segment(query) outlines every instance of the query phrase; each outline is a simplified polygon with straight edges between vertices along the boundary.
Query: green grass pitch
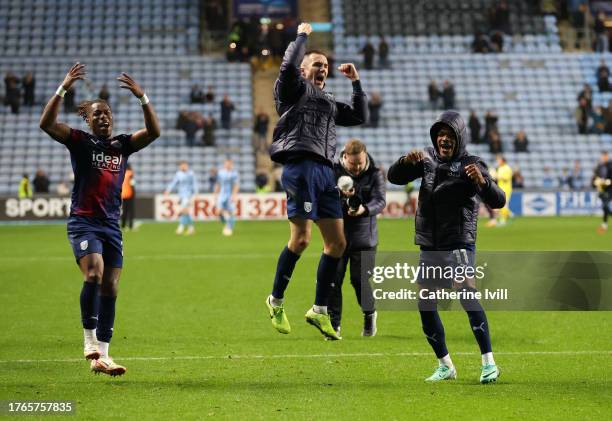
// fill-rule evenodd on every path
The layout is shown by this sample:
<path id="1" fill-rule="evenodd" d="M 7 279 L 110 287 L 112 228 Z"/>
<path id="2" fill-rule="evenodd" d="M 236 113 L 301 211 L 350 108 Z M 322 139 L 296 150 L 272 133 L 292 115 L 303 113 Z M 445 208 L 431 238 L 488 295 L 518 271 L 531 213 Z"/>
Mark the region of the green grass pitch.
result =
<path id="1" fill-rule="evenodd" d="M 65 235 L 65 225 L 1 226 L 0 236 L 0 400 L 75 400 L 77 418 L 192 419 L 215 417 L 226 419 L 555 419 L 610 419 L 610 374 L 612 350 L 611 312 L 489 312 L 495 358 L 503 373 L 498 383 L 484 386 L 478 383 L 480 357 L 465 315 L 461 312 L 443 312 L 449 349 L 459 373 L 457 381 L 431 385 L 423 382 L 437 364 L 422 334 L 418 314 L 411 312 L 384 312 L 379 315 L 379 335 L 374 338 L 360 338 L 362 320 L 349 282 L 344 283 L 345 305 L 342 342 L 325 342 L 317 331 L 305 323 L 302 317 L 314 298 L 315 272 L 321 245 L 318 233 L 299 263 L 285 298 L 293 333 L 281 336 L 272 329 L 263 303 L 271 287 L 277 256 L 289 236 L 286 221 L 270 222 L 238 222 L 233 238 L 222 237 L 219 223 L 199 224 L 194 237 L 176 237 L 173 224 L 144 224 L 139 231 L 124 234 L 125 264 L 121 283 L 111 355 L 129 368 L 121 379 L 92 375 L 82 357 L 82 338 L 79 309 L 80 276 Z M 612 250 L 612 234 L 596 235 L 597 218 L 578 217 L 574 218 L 518 219 L 505 228 L 479 229 L 478 250 Z M 413 220 L 380 221 L 381 250 L 412 250 Z"/>

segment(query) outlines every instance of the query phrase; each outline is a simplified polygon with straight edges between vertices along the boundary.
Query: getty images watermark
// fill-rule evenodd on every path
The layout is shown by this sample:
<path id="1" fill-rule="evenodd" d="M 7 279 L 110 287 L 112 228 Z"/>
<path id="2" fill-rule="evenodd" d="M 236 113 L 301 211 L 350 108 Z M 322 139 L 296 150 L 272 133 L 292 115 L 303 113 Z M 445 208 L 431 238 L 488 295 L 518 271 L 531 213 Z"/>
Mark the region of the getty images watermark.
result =
<path id="1" fill-rule="evenodd" d="M 467 299 L 508 300 L 508 288 L 497 288 L 493 290 L 486 288 L 482 291 L 461 289 L 466 286 L 469 280 L 478 281 L 485 279 L 487 263 L 475 266 L 458 262 L 457 265 L 448 265 L 444 266 L 421 263 L 416 266 L 406 262 L 397 262 L 393 265 L 374 266 L 371 271 L 372 293 L 375 300 L 415 300 L 419 299 L 456 300 Z M 386 280 L 398 280 L 414 284 L 420 281 L 424 288 L 415 289 L 403 288 L 396 290 L 386 290 L 381 286 Z M 455 288 L 455 290 L 432 288 L 427 288 L 430 281 L 437 287 L 449 286 Z"/>
<path id="2" fill-rule="evenodd" d="M 443 310 L 461 310 L 460 301 L 478 299 L 487 310 L 612 310 L 612 251 L 502 252 L 474 252 L 463 249 L 449 251 L 383 252 L 362 252 L 362 265 L 361 270 L 362 294 L 372 294 L 378 310 L 416 310 L 419 300 L 437 300 Z"/>

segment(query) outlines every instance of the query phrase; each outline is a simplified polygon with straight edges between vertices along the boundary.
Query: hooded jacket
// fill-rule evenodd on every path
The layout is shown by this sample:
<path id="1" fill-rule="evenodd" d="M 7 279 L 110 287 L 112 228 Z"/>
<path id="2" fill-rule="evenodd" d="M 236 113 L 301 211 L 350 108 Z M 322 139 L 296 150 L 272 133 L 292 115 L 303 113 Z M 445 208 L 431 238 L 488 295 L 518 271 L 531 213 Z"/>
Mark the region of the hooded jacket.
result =
<path id="1" fill-rule="evenodd" d="M 378 168 L 370 155 L 367 155 L 368 161 L 366 169 L 357 176 L 355 176 L 347 171 L 342 162 L 344 151 L 334 166 L 335 176 L 337 181 L 341 176 L 350 176 L 353 180 L 356 195 L 361 199 L 362 204 L 366 210 L 365 213 L 359 216 L 350 216 L 348 213 L 348 205 L 345 197 L 342 201 L 342 205 L 344 222 L 344 230 L 347 243 L 346 251 L 352 251 L 369 249 L 377 246 L 378 240 L 377 215 L 383 211 L 386 205 L 386 200 L 385 193 L 386 189 L 384 177 L 382 171 Z"/>
<path id="2" fill-rule="evenodd" d="M 415 243 L 425 249 L 446 250 L 475 244 L 476 240 L 478 212 L 481 200 L 493 208 L 502 208 L 505 204 L 505 194 L 497 185 L 490 175 L 485 164 L 480 157 L 470 154 L 466 151 L 467 133 L 465 124 L 459 113 L 452 111 L 443 112 L 429 130 L 433 147 L 425 148 L 423 161 L 413 163 L 406 162 L 402 157 L 389 168 L 388 179 L 393 184 L 404 185 L 422 176 L 415 222 Z M 443 126 L 449 126 L 455 134 L 456 144 L 453 156 L 450 160 L 444 160 L 440 157 L 436 141 L 438 133 Z M 477 164 L 485 180 L 485 186 L 481 188 L 466 176 L 465 166 L 473 163 Z"/>
<path id="3" fill-rule="evenodd" d="M 280 69 L 279 76 L 274 85 L 274 97 L 277 112 L 280 118 L 273 132 L 273 142 L 270 148 L 271 160 L 283 164 L 289 161 L 308 158 L 316 160 L 332 166 L 336 151 L 336 124 L 343 126 L 354 126 L 362 124 L 367 120 L 367 98 L 361 87 L 359 80 L 353 82 L 352 106 L 341 102 L 337 102 L 332 94 L 317 87 L 301 75 L 300 66 L 305 54 L 306 34 L 302 33 L 287 48 Z"/>

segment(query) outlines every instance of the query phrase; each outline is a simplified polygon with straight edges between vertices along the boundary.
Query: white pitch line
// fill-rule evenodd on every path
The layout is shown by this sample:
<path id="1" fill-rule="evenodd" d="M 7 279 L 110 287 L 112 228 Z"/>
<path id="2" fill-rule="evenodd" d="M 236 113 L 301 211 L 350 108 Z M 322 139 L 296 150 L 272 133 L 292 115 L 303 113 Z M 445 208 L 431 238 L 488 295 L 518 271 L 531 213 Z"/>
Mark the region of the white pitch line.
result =
<path id="1" fill-rule="evenodd" d="M 431 356 L 432 352 L 403 352 L 399 353 L 348 353 L 326 354 L 291 354 L 269 355 L 216 355 L 154 357 L 126 357 L 117 359 L 123 361 L 146 361 L 217 360 L 231 359 L 242 360 L 286 359 L 353 358 L 392 357 L 414 357 Z M 529 351 L 521 352 L 515 351 L 503 352 L 495 352 L 495 355 L 507 356 L 568 355 L 612 355 L 612 350 L 597 351 L 597 350 L 583 351 Z M 84 362 L 83 358 L 73 358 L 69 359 L 31 359 L 9 360 L 0 360 L 0 364 L 20 364 L 43 363 L 65 363 Z M 454 352 L 453 355 L 472 356 L 479 355 L 474 352 Z"/>
<path id="2" fill-rule="evenodd" d="M 263 254 L 265 253 L 243 253 L 237 252 L 233 253 L 188 255 L 145 255 L 125 256 L 124 259 L 128 261 L 135 260 L 200 260 L 237 258 L 246 259 L 277 258 L 273 253 Z M 13 262 L 52 261 L 73 261 L 74 259 L 70 254 L 63 256 L 46 256 L 0 257 L 0 262 Z M 305 254 L 301 256 L 307 258 L 320 257 L 320 254 Z"/>

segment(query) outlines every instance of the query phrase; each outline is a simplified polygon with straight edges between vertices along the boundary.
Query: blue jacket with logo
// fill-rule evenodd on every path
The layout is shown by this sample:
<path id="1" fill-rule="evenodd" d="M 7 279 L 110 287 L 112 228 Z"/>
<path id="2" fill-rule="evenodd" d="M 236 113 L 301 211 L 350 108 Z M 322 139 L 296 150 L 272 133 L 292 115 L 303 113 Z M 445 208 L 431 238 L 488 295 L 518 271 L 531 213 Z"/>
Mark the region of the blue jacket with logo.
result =
<path id="1" fill-rule="evenodd" d="M 481 200 L 493 208 L 504 207 L 506 199 L 504 193 L 490 176 L 486 165 L 479 156 L 471 155 L 466 151 L 467 133 L 465 124 L 459 113 L 452 111 L 443 112 L 429 130 L 433 147 L 425 148 L 424 159 L 417 163 L 408 163 L 401 158 L 389 168 L 388 179 L 392 184 L 404 185 L 422 176 L 415 222 L 416 226 L 415 243 L 424 248 L 438 250 L 448 250 L 461 245 L 474 245 L 476 240 L 478 214 Z M 452 159 L 446 161 L 439 157 L 436 141 L 438 132 L 444 126 L 449 126 L 454 132 L 458 142 Z M 486 182 L 485 188 L 481 188 L 466 176 L 465 166 L 477 163 Z"/>

